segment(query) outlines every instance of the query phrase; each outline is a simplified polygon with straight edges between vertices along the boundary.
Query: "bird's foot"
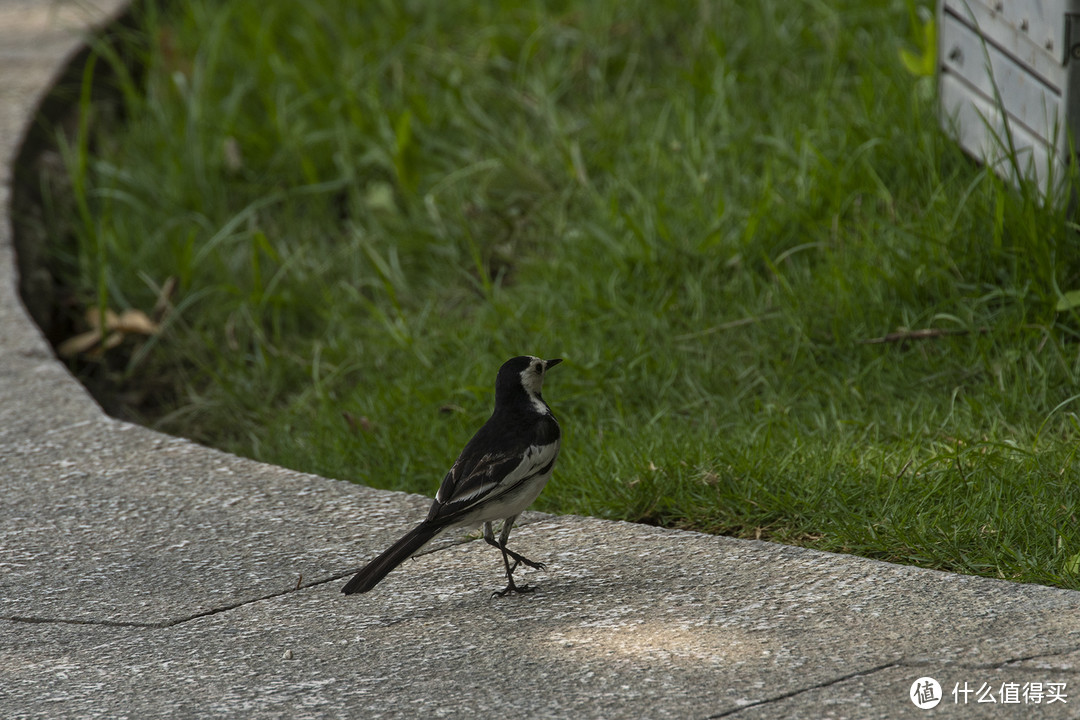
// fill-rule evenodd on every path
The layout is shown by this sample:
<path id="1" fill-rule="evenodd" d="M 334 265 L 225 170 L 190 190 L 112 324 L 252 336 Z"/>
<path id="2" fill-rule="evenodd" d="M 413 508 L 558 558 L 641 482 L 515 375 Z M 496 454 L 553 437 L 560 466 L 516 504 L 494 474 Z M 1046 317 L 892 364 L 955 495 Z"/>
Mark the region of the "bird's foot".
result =
<path id="1" fill-rule="evenodd" d="M 491 597 L 505 597 L 506 595 L 514 593 L 523 594 L 534 592 L 537 589 L 528 585 L 529 584 L 518 585 L 514 583 L 512 577 L 509 577 L 509 582 L 507 587 L 500 591 L 494 591 Z"/>

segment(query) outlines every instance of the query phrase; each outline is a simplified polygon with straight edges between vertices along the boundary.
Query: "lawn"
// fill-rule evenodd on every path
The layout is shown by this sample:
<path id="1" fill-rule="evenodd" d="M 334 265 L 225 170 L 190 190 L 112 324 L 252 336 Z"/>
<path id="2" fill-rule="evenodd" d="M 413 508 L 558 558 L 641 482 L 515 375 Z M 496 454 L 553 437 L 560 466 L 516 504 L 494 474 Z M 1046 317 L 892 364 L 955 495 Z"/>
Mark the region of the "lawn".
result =
<path id="1" fill-rule="evenodd" d="M 1057 304 L 1080 285 L 1078 227 L 1064 209 L 1041 206 L 1033 189 L 1014 190 L 966 158 L 938 129 L 934 80 L 906 70 L 900 52 L 919 53 L 925 3 L 865 0 L 535 3 L 322 0 L 302 3 L 230 0 L 140 4 L 86 71 L 76 119 L 59 137 L 68 177 L 46 182 L 52 269 L 63 284 L 59 341 L 85 329 L 84 311 L 140 311 L 162 324 L 158 334 L 117 333 L 115 347 L 80 352 L 71 362 L 120 414 L 242 455 L 378 487 L 432 494 L 460 448 L 491 411 L 495 370 L 518 353 L 565 358 L 544 387 L 564 430 L 563 458 L 535 508 L 771 540 L 966 573 L 1080 589 L 1078 374 L 1080 370 L 1080 315 Z M 930 337 L 867 341 L 917 329 Z"/>

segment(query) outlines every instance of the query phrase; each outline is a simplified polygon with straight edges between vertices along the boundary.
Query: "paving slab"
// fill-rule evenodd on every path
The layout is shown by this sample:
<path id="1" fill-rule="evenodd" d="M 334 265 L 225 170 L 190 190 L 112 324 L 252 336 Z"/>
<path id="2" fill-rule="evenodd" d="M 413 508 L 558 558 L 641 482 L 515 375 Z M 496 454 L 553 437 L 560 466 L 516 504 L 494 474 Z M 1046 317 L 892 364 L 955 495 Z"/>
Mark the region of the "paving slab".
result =
<path id="1" fill-rule="evenodd" d="M 0 501 L 0 546 L 6 549 L 0 565 L 0 617 L 14 617 L 29 621 L 52 620 L 130 624 L 168 625 L 196 616 L 347 575 L 425 516 L 430 499 L 385 492 L 262 464 L 102 416 L 30 435 L 8 428 L 0 432 L 6 479 Z M 457 535 L 432 546 L 433 551 L 463 538 Z M 523 519 L 525 524 L 542 515 L 532 512 Z M 494 582 L 500 567 L 492 565 Z"/>
<path id="2" fill-rule="evenodd" d="M 935 677 L 951 692 L 953 682 L 998 689 L 1004 683 L 1069 682 L 1075 675 L 1077 593 L 934 572 L 760 543 L 574 517 L 556 517 L 536 521 L 518 532 L 522 548 L 548 561 L 548 571 L 528 573 L 538 592 L 522 597 L 492 599 L 490 589 L 501 586 L 496 552 L 482 543 L 461 544 L 418 558 L 366 596 L 342 596 L 336 581 L 285 593 L 164 627 L 112 627 L 52 622 L 12 624 L 8 631 L 29 637 L 7 652 L 3 716 L 48 698 L 47 711 L 88 717 L 242 714 L 398 717 L 467 716 L 486 710 L 537 717 L 916 717 L 921 712 L 906 699 L 909 685 L 924 674 Z M 1034 707 L 977 704 L 973 696 L 968 706 L 943 704 L 937 714 L 964 717 L 1033 716 Z M 1075 717 L 1068 704 L 1037 705 L 1038 717 Z"/>
<path id="3" fill-rule="evenodd" d="M 529 514 L 513 541 L 526 555 L 547 561 L 547 570 L 525 573 L 537 593 L 492 599 L 503 581 L 499 554 L 485 544 L 454 537 L 401 567 L 368 595 L 343 596 L 342 580 L 426 513 L 427 498 L 378 491 L 247 460 L 109 418 L 56 359 L 19 299 L 10 218 L 11 165 L 44 94 L 81 45 L 82 33 L 118 17 L 126 0 L 0 0 L 0 718 L 402 717 L 775 718 L 1080 717 L 1080 593 L 931 571 L 784 546 L 584 518 Z M 940 705 L 922 711 L 908 697 L 913 682 L 923 676 L 940 682 Z"/>

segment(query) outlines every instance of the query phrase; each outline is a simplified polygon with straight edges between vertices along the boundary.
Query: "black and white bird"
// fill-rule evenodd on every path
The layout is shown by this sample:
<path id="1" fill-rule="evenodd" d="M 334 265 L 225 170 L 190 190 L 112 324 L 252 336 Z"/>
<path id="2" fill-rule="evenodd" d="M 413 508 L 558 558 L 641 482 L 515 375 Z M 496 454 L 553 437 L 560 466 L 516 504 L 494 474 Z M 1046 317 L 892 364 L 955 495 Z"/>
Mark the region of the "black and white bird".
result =
<path id="1" fill-rule="evenodd" d="M 484 540 L 501 550 L 509 586 L 493 594 L 501 596 L 514 592 L 530 592 L 535 588 L 514 584 L 513 573 L 519 564 L 542 570 L 545 564 L 532 561 L 506 547 L 511 528 L 518 515 L 536 499 L 551 476 L 560 448 L 560 427 L 541 394 L 542 384 L 547 371 L 562 359 L 545 360 L 532 356 L 519 356 L 506 361 L 498 371 L 495 390 L 495 403 L 492 415 L 466 445 L 443 480 L 426 519 L 359 571 L 341 590 L 346 594 L 368 592 L 391 571 L 444 531 L 454 528 L 484 526 Z M 504 520 L 499 538 L 495 539 L 492 521 Z"/>

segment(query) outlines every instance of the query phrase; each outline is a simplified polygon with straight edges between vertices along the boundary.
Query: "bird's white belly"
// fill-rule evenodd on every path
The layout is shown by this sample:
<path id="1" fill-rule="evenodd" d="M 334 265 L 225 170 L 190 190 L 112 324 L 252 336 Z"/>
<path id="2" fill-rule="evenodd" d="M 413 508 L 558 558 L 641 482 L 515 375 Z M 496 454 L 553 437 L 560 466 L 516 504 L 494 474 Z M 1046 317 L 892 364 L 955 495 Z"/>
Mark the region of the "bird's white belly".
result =
<path id="1" fill-rule="evenodd" d="M 462 527 L 475 527 L 484 522 L 504 519 L 521 513 L 533 503 L 544 488 L 552 473 L 550 472 L 544 475 L 539 476 L 508 493 L 498 498 L 492 498 L 476 510 L 476 514 L 473 514 L 458 526 Z"/>

